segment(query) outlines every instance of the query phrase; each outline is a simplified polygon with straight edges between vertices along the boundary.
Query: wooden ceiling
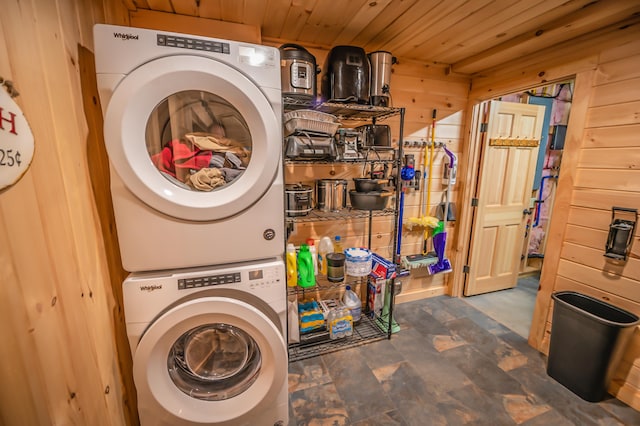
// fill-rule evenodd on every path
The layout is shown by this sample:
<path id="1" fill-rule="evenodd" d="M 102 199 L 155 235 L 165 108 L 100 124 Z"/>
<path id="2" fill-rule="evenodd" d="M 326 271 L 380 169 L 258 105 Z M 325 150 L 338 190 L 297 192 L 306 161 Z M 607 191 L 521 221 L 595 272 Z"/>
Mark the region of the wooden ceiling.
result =
<path id="1" fill-rule="evenodd" d="M 446 67 L 449 72 L 473 75 L 543 50 L 593 37 L 622 27 L 640 24 L 640 0 L 372 0 L 122 0 L 130 11 L 143 9 L 212 19 L 260 27 L 263 41 L 274 43 L 295 41 L 309 48 L 329 49 L 337 45 L 353 45 L 363 47 L 366 51 L 385 50 L 402 59 Z"/>

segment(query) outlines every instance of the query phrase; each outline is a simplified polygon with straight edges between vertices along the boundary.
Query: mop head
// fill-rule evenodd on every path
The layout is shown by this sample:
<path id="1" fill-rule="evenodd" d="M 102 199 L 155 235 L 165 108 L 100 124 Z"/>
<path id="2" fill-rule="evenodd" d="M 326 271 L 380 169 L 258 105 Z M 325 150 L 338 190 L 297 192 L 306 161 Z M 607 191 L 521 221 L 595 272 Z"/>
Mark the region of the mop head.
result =
<path id="1" fill-rule="evenodd" d="M 426 254 L 418 254 L 403 256 L 401 260 L 402 266 L 406 269 L 414 269 L 428 266 L 434 264 L 438 262 L 438 258 L 435 253 L 431 252 Z"/>
<path id="2" fill-rule="evenodd" d="M 420 217 L 410 217 L 404 225 L 407 229 L 411 231 L 414 227 L 417 228 L 430 228 L 434 229 L 438 226 L 439 220 L 438 218 L 429 216 L 422 216 Z"/>
<path id="3" fill-rule="evenodd" d="M 432 275 L 440 273 L 448 273 L 452 271 L 451 265 L 449 260 L 445 258 L 440 262 L 437 261 L 437 262 L 433 264 L 428 266 L 428 271 L 430 275 Z"/>

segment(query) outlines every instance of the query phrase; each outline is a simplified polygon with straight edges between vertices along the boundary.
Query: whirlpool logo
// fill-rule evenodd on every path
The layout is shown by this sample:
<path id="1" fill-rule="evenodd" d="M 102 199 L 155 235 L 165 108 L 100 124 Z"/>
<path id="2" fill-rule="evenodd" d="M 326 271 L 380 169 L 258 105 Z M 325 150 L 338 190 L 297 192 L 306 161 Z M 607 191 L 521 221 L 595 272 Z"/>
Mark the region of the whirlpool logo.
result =
<path id="1" fill-rule="evenodd" d="M 124 40 L 138 40 L 139 38 L 140 37 L 136 34 L 133 34 L 125 33 L 114 32 L 113 34 L 114 38 L 118 38 Z"/>
<path id="2" fill-rule="evenodd" d="M 147 285 L 141 285 L 140 288 L 141 291 L 151 292 L 162 289 L 162 285 L 160 284 L 151 284 Z"/>

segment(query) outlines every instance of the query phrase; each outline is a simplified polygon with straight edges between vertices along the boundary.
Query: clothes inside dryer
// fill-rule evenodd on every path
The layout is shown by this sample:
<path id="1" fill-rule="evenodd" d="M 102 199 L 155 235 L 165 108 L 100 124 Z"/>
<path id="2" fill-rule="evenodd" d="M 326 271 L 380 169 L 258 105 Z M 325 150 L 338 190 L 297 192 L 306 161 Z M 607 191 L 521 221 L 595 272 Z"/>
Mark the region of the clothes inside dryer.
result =
<path id="1" fill-rule="evenodd" d="M 189 90 L 173 94 L 158 104 L 152 112 L 147 123 L 145 135 L 147 149 L 153 163 L 163 176 L 181 188 L 197 191 L 211 191 L 226 186 L 238 178 L 246 169 L 251 159 L 252 141 L 248 125 L 239 111 L 222 97 L 203 91 Z"/>

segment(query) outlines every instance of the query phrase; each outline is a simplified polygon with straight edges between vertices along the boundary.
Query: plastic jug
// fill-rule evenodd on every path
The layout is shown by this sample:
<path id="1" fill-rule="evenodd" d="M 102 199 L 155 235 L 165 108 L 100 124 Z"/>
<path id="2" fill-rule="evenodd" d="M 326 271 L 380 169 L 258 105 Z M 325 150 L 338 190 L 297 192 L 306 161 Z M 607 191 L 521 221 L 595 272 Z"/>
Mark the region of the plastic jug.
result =
<path id="1" fill-rule="evenodd" d="M 305 288 L 311 287 L 315 285 L 315 277 L 312 257 L 307 244 L 302 244 L 299 251 L 298 256 L 298 286 Z"/>
<path id="2" fill-rule="evenodd" d="M 314 273 L 317 277 L 318 273 L 318 255 L 316 247 L 314 244 L 314 239 L 310 238 L 306 240 L 307 245 L 309 246 L 309 250 L 312 256 L 312 260 L 314 268 Z"/>
<path id="3" fill-rule="evenodd" d="M 357 294 L 353 291 L 348 284 L 342 299 L 345 306 L 349 309 L 354 323 L 358 322 L 360 320 L 361 314 L 362 305 L 360 299 Z"/>
<path id="4" fill-rule="evenodd" d="M 295 287 L 298 281 L 297 262 L 297 256 L 295 247 L 292 243 L 288 243 L 286 251 L 287 277 L 287 287 Z"/>
<path id="5" fill-rule="evenodd" d="M 326 236 L 321 238 L 318 247 L 318 261 L 320 272 L 320 274 L 326 276 L 327 274 L 327 263 L 326 254 L 334 252 L 333 243 L 329 237 Z"/>

